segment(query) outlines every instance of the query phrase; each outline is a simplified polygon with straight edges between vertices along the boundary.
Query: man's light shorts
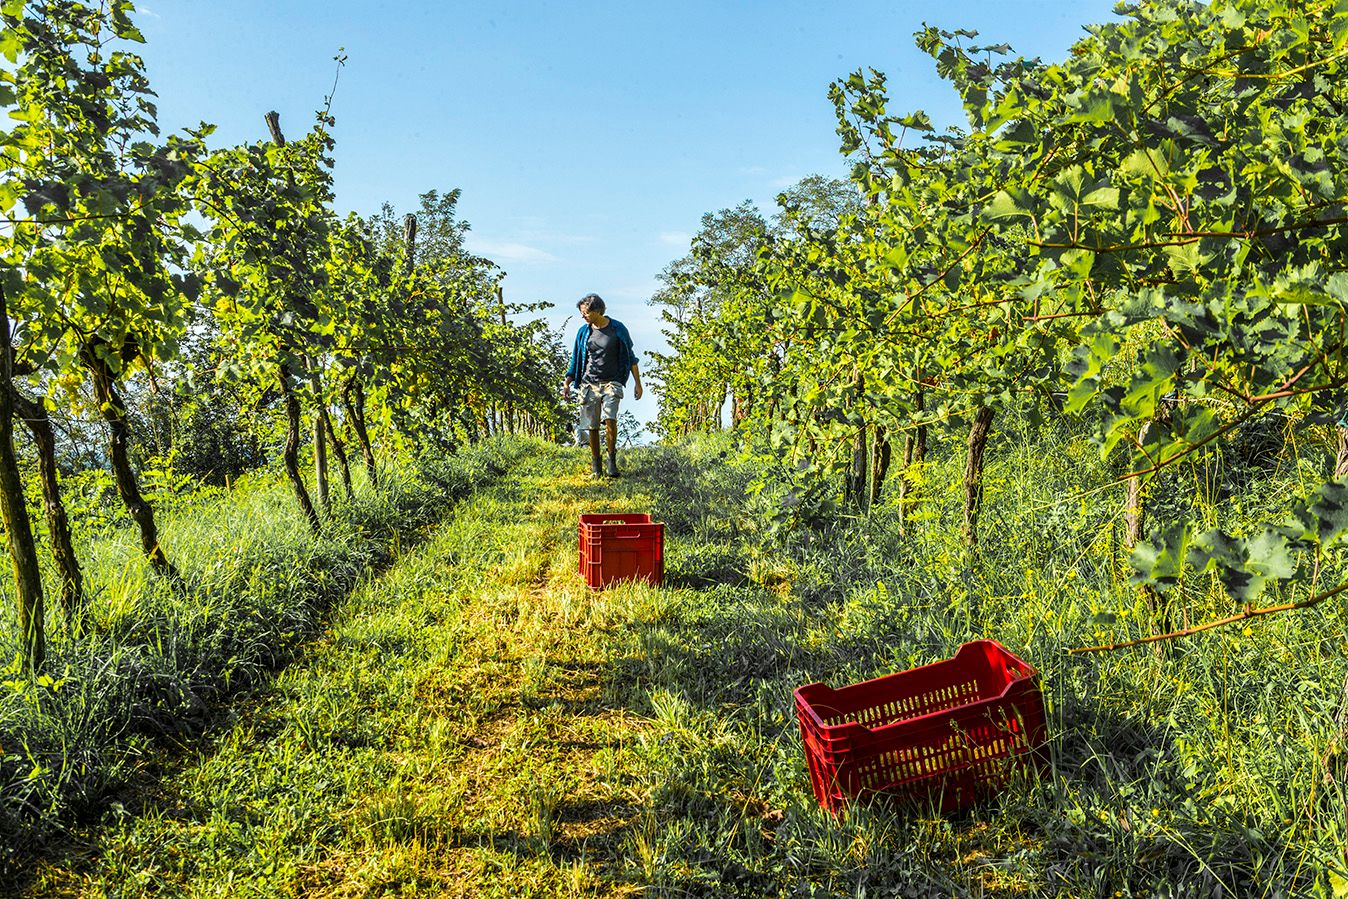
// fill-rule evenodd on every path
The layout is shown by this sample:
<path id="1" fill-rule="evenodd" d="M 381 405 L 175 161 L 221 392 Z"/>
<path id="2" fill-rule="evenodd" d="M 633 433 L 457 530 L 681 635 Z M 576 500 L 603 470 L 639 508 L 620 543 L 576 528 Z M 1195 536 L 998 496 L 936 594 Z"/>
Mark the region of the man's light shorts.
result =
<path id="1" fill-rule="evenodd" d="M 586 429 L 598 428 L 600 421 L 617 420 L 619 404 L 624 395 L 624 387 L 616 382 L 607 381 L 598 384 L 584 383 L 580 384 L 580 396 L 581 406 L 578 427 Z"/>

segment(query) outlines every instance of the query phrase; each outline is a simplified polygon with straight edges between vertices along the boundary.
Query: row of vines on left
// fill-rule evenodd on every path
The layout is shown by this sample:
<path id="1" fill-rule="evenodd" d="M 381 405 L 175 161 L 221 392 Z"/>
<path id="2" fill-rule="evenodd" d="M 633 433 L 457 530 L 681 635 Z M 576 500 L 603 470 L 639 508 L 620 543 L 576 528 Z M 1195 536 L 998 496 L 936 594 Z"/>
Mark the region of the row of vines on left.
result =
<path id="1" fill-rule="evenodd" d="M 459 192 L 423 195 L 424 251 L 417 253 L 418 216 L 409 215 L 394 228 L 390 208 L 366 220 L 334 213 L 331 94 L 302 138 L 286 140 L 276 113 L 266 115 L 267 138 L 230 149 L 209 149 L 210 124 L 161 138 L 154 99 L 136 43 L 142 42 L 128 0 L 89 5 L 69 0 L 5 0 L 0 5 L 0 104 L 14 124 L 0 136 L 0 509 L 13 568 L 25 661 L 35 671 L 45 659 L 44 587 L 35 534 L 45 530 L 65 619 L 76 628 L 85 590 L 62 492 L 60 445 L 50 417 L 73 407 L 94 410 L 108 439 L 97 460 L 107 467 L 154 572 L 173 581 L 179 577 L 137 473 L 126 393 L 129 380 L 223 384 L 254 409 L 277 409 L 285 425 L 280 457 L 296 500 L 315 533 L 328 514 L 327 459 L 334 458 L 348 497 L 353 489 L 346 445 L 359 452 L 370 486 L 377 487 L 376 445 L 440 445 L 449 450 L 505 428 L 547 437 L 560 431 L 565 413 L 547 386 L 557 380 L 561 340 L 537 320 L 518 326 L 506 314 L 538 308 L 504 305 L 498 285 L 503 273 L 491 262 L 463 250 L 464 224 L 452 219 Z M 40 521 L 30 517 L 15 422 L 31 441 L 45 514 Z M 312 433 L 313 491 L 299 468 L 306 426 Z"/>

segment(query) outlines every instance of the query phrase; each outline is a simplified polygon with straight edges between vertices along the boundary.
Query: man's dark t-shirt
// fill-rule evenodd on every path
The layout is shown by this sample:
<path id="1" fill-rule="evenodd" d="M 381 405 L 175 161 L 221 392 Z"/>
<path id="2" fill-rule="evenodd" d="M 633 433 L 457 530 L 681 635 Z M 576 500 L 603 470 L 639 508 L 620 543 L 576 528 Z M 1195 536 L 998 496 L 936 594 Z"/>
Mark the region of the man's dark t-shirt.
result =
<path id="1" fill-rule="evenodd" d="M 620 340 L 616 334 L 611 320 L 610 324 L 602 329 L 591 327 L 588 342 L 588 353 L 586 369 L 582 380 L 587 383 L 599 383 L 607 381 L 620 381 L 622 375 L 620 359 Z"/>

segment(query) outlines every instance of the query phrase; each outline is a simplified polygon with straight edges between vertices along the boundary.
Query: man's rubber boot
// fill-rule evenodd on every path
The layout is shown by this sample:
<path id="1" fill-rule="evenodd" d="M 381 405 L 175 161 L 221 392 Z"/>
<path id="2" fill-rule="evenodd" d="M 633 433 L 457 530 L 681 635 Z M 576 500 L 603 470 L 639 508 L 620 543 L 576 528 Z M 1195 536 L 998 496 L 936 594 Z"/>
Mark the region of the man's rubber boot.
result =
<path id="1" fill-rule="evenodd" d="M 607 457 L 607 462 L 605 470 L 605 476 L 612 478 L 616 478 L 620 476 L 617 468 L 615 455 L 611 454 Z"/>
<path id="2" fill-rule="evenodd" d="M 603 472 L 601 468 L 601 463 L 599 455 L 592 455 L 592 469 L 591 473 L 593 478 L 599 478 L 603 476 Z"/>

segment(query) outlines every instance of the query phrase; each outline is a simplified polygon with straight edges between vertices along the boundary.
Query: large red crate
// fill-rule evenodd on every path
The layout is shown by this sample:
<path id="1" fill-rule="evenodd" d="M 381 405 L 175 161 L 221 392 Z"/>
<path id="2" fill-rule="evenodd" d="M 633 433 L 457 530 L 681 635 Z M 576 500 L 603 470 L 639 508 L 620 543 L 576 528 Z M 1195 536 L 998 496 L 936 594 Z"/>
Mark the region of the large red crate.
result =
<path id="1" fill-rule="evenodd" d="M 1036 670 L 993 640 L 966 642 L 951 659 L 837 689 L 818 682 L 798 688 L 794 694 L 813 790 L 820 805 L 837 815 L 850 800 L 881 791 L 911 801 L 935 801 L 944 812 L 964 807 L 996 791 L 1029 759 L 1039 760 L 1047 736 L 1043 702 Z"/>
<path id="2" fill-rule="evenodd" d="M 591 589 L 598 589 L 621 580 L 643 580 L 656 585 L 662 584 L 664 571 L 663 552 L 663 524 L 652 521 L 649 514 L 641 513 L 580 514 L 579 527 L 579 570 Z"/>

